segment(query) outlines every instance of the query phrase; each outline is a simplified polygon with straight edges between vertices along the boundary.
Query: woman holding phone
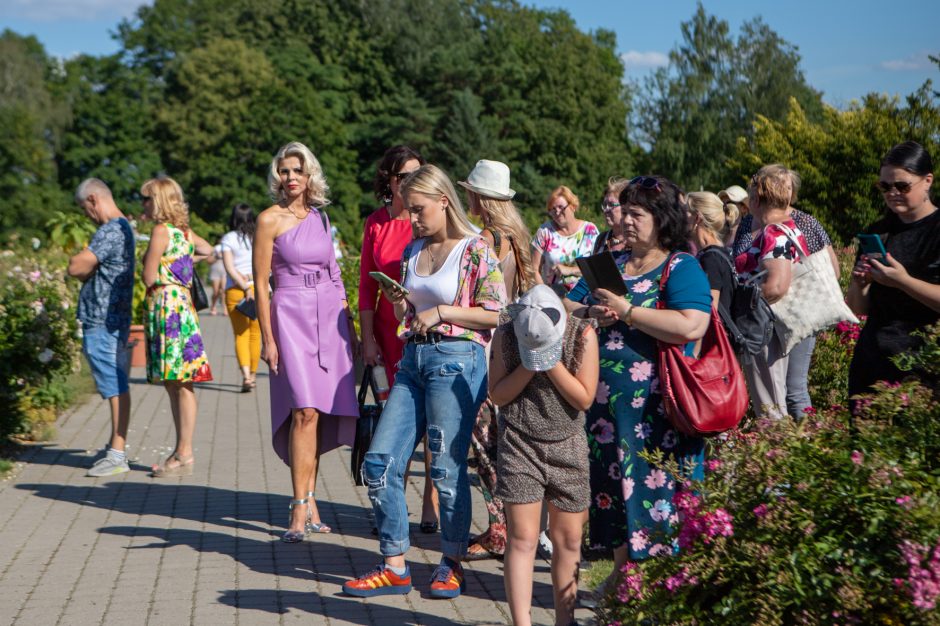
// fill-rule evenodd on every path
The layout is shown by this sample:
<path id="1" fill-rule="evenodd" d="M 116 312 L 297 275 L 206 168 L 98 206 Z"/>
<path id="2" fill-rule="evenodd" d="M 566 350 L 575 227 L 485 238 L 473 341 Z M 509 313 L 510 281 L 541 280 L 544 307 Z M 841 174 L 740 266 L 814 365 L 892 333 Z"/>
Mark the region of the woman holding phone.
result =
<path id="1" fill-rule="evenodd" d="M 849 396 L 867 392 L 876 381 L 898 382 L 907 374 L 894 367 L 892 356 L 915 349 L 923 342 L 912 333 L 937 322 L 940 317 L 940 212 L 930 198 L 930 190 L 933 180 L 933 166 L 931 156 L 924 147 L 912 140 L 894 146 L 882 160 L 878 185 L 889 210 L 886 216 L 866 229 L 866 233 L 878 236 L 887 254 L 858 254 L 846 300 L 855 314 L 868 316 L 855 348 L 849 372 Z M 936 385 L 937 381 L 930 377 L 925 382 Z M 915 372 L 923 378 L 927 377 L 926 372 Z"/>
<path id="2" fill-rule="evenodd" d="M 362 471 L 375 514 L 383 560 L 374 570 L 344 584 L 345 593 L 359 597 L 407 593 L 413 588 L 405 556 L 411 546 L 404 487 L 406 465 L 421 438 L 427 435 L 432 456 L 430 474 L 439 493 L 442 559 L 430 579 L 430 597 L 457 598 L 465 587 L 461 558 L 466 553 L 471 519 L 467 456 L 476 415 L 487 394 L 487 368 L 484 352 L 507 299 L 500 266 L 492 250 L 473 229 L 446 174 L 433 165 L 424 165 L 402 181 L 402 195 L 417 237 L 404 251 L 400 273 L 408 297 L 398 288 L 381 287 L 401 320 L 400 337 L 407 342 L 398 372 L 369 449 L 364 458 Z"/>

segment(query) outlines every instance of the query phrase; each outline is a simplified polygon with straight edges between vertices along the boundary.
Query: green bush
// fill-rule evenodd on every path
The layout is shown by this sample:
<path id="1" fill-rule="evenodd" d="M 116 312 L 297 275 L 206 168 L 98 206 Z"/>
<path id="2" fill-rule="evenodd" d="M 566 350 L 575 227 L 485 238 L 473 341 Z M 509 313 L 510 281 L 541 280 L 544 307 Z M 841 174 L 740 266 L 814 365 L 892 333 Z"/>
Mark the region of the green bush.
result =
<path id="1" fill-rule="evenodd" d="M 612 590 L 600 612 L 604 624 L 654 623 L 659 624 L 940 624 L 936 603 L 940 598 L 940 460 L 940 406 L 932 390 L 913 380 L 896 385 L 883 384 L 863 401 L 863 413 L 851 420 L 843 407 L 824 409 L 800 422 L 761 420 L 715 443 L 708 457 L 704 481 L 687 480 L 673 503 L 683 522 L 679 534 L 672 538 L 674 555 L 626 565 L 617 589 Z M 907 358 L 916 367 L 928 366 L 940 339 L 940 326 L 927 331 L 928 346 L 920 353 Z M 676 464 L 662 463 L 673 475 L 682 476 Z"/>
<path id="2" fill-rule="evenodd" d="M 74 308 L 76 301 L 73 283 L 66 283 L 64 268 L 67 260 L 64 256 L 48 253 L 44 256 L 18 254 L 10 249 L 0 253 L 0 275 L 3 279 L 0 289 L 0 410 L 0 439 L 15 435 L 26 438 L 40 438 L 50 430 L 59 409 L 67 404 L 69 396 L 63 383 L 70 372 L 77 371 L 80 357 L 80 346 Z"/>

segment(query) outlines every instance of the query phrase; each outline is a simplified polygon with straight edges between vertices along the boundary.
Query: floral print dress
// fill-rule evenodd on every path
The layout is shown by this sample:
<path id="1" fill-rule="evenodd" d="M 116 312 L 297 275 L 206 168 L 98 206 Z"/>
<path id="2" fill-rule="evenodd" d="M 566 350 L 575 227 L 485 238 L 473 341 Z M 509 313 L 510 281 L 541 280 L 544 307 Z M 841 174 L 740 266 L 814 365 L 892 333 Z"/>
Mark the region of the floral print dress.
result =
<path id="1" fill-rule="evenodd" d="M 533 248 L 541 252 L 543 256 L 540 270 L 543 279 L 548 285 L 560 284 L 564 286 L 565 291 L 569 291 L 577 284 L 579 277 L 575 275 L 559 278 L 553 271 L 556 265 L 575 265 L 577 258 L 591 255 L 599 232 L 597 228 L 593 223 L 584 221 L 576 232 L 568 236 L 563 235 L 558 232 L 552 220 L 542 224 L 537 231 L 532 243 Z"/>
<path id="2" fill-rule="evenodd" d="M 190 290 L 193 274 L 193 258 L 194 246 L 183 231 L 170 224 L 165 224 L 169 235 L 169 241 L 161 259 L 156 283 L 148 290 L 146 301 L 145 333 L 148 347 L 147 376 L 149 382 L 156 383 L 168 380 L 184 382 L 191 382 L 201 369 L 200 381 L 207 379 L 208 361 L 201 336 L 198 317 L 192 303 Z"/>
<path id="3" fill-rule="evenodd" d="M 671 535 L 678 527 L 678 517 L 672 500 L 675 489 L 675 479 L 660 468 L 651 465 L 638 453 L 659 449 L 686 468 L 695 467 L 694 475 L 701 475 L 704 445 L 702 439 L 685 436 L 674 429 L 664 414 L 657 375 L 657 343 L 654 338 L 621 322 L 599 329 L 600 379 L 594 403 L 585 417 L 589 449 L 592 502 L 589 511 L 591 549 L 616 548 L 628 542 L 629 559 L 634 561 L 673 551 Z M 640 276 L 622 275 L 628 292 L 625 298 L 638 307 L 655 308 L 660 298 L 659 282 L 666 263 Z M 585 304 L 595 304 L 583 280 L 567 297 Z M 697 263 L 690 255 L 679 255 L 672 262 L 676 264 Z M 625 253 L 619 256 L 618 265 L 622 268 L 629 255 Z M 710 307 L 710 297 L 705 279 L 704 294 Z M 668 282 L 675 280 L 676 265 Z"/>

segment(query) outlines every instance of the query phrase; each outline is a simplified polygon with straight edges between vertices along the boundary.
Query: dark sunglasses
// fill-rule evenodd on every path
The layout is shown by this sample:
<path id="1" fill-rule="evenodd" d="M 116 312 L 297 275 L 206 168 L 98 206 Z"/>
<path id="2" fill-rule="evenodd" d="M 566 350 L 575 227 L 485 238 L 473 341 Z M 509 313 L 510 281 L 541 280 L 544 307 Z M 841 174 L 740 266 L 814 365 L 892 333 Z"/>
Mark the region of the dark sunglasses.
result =
<path id="1" fill-rule="evenodd" d="M 143 202 L 147 201 L 152 200 L 152 198 L 151 196 L 143 195 L 141 197 L 141 201 Z"/>
<path id="2" fill-rule="evenodd" d="M 629 185 L 638 185 L 641 189 L 648 190 L 654 190 L 658 192 L 662 192 L 662 186 L 659 180 L 653 177 L 647 176 L 637 176 L 629 181 Z"/>
<path id="3" fill-rule="evenodd" d="M 407 177 L 414 172 L 412 171 L 409 171 L 405 172 L 401 172 L 394 174 L 393 175 L 394 178 L 400 183 Z"/>
<path id="4" fill-rule="evenodd" d="M 903 194 L 909 193 L 915 183 L 904 181 L 886 182 L 888 181 L 878 181 L 875 186 L 883 193 L 887 193 L 894 189 Z"/>

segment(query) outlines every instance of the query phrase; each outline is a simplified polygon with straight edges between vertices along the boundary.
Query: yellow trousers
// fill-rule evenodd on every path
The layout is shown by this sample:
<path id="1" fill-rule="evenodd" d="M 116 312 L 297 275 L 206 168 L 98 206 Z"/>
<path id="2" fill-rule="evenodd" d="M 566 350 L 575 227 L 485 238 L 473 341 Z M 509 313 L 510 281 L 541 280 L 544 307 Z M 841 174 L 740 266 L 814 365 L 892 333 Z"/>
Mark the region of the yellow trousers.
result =
<path id="1" fill-rule="evenodd" d="M 251 373 L 255 373 L 258 367 L 262 347 L 260 326 L 258 320 L 252 320 L 235 309 L 236 305 L 245 297 L 245 291 L 235 287 L 226 290 L 225 299 L 226 306 L 235 337 L 236 356 L 240 367 L 249 366 Z"/>

